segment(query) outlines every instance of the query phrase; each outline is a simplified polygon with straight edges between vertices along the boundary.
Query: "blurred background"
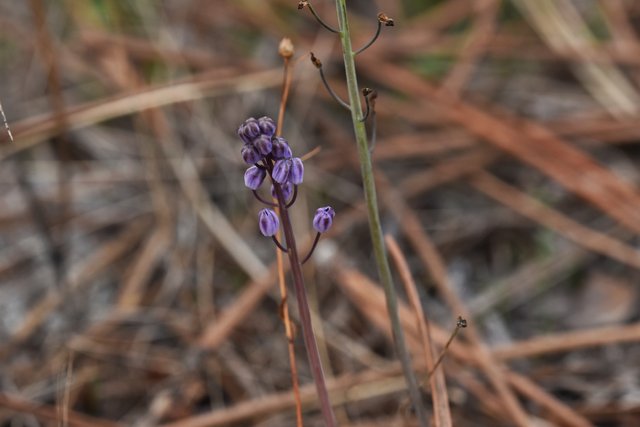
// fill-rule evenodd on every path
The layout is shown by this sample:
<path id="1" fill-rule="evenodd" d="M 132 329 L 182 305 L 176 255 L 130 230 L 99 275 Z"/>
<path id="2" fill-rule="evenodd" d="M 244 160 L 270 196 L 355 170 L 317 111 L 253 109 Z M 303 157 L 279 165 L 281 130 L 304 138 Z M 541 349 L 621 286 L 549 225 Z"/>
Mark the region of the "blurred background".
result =
<path id="1" fill-rule="evenodd" d="M 308 293 L 317 313 L 316 328 L 341 426 L 415 426 L 401 372 L 391 344 L 386 311 L 370 247 L 352 125 L 348 112 L 329 97 L 308 57 L 311 50 L 323 62 L 328 81 L 339 95 L 347 99 L 339 40 L 292 0 L 214 1 L 0 0 L 0 101 L 6 120 L 0 126 L 0 426 L 220 426 L 296 426 L 295 399 L 274 268 L 275 248 L 257 230 L 258 203 L 244 186 L 237 126 L 250 116 L 278 116 L 284 64 L 277 48 L 283 36 L 293 40 L 292 86 L 282 131 L 297 155 L 307 155 L 305 180 L 292 213 L 299 244 L 307 248 L 313 236 L 311 219 L 316 207 L 332 204 L 337 220 L 305 270 Z M 356 57 L 360 84 L 377 90 L 377 142 L 373 152 L 384 230 L 395 238 L 411 272 L 431 330 L 433 352 L 439 354 L 462 314 L 471 325 L 454 339 L 443 364 L 455 426 L 515 426 L 513 413 L 525 414 L 532 426 L 640 426 L 640 314 L 638 292 L 640 213 L 640 150 L 640 2 L 632 0 L 353 0 L 349 2 L 353 46 L 363 46 L 375 32 L 378 11 L 395 19 L 371 48 Z M 429 413 L 432 409 L 420 332 L 397 274 L 405 330 Z M 300 332 L 294 342 L 306 426 L 322 425 Z M 337 26 L 334 1 L 317 0 L 312 4 L 328 24 Z M 290 297 L 291 316 L 297 325 L 297 308 Z"/>

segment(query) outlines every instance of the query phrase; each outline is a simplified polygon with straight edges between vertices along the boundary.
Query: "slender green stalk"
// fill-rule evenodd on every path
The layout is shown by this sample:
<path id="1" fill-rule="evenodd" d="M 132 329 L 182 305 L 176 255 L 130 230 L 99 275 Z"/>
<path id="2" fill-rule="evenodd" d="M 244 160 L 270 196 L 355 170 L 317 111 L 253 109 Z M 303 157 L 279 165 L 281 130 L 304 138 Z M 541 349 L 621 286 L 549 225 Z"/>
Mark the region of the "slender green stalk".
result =
<path id="1" fill-rule="evenodd" d="M 355 54 L 352 49 L 347 13 L 346 0 L 336 0 L 336 6 L 345 67 L 351 113 L 357 145 L 363 184 L 368 212 L 370 233 L 379 276 L 385 292 L 387 308 L 391 322 L 391 327 L 396 350 L 401 363 L 411 398 L 419 424 L 424 427 L 428 426 L 427 417 L 422 402 L 420 391 L 411 364 L 410 356 L 407 350 L 403 332 L 398 313 L 397 298 L 390 269 L 385 246 L 377 203 L 375 184 L 365 125 L 362 120 L 362 111 L 354 60 Z"/>

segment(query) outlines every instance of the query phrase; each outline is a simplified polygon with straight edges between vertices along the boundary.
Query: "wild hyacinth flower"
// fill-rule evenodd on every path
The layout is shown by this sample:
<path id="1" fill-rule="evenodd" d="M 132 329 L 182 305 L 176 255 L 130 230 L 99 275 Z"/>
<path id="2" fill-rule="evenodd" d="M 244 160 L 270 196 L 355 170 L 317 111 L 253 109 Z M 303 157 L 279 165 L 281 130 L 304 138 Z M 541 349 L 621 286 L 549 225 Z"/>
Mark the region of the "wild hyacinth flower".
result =
<path id="1" fill-rule="evenodd" d="M 260 167 L 254 165 L 247 169 L 244 175 L 244 180 L 245 186 L 253 190 L 257 190 L 263 182 L 266 176 L 266 172 L 264 168 Z"/>
<path id="2" fill-rule="evenodd" d="M 254 139 L 258 137 L 261 133 L 261 129 L 258 122 L 255 118 L 251 117 L 246 120 L 238 129 L 238 136 L 246 143 L 252 143 Z"/>
<path id="3" fill-rule="evenodd" d="M 299 158 L 287 158 L 285 159 L 279 160 L 275 163 L 272 176 L 275 181 L 281 184 L 288 181 L 295 185 L 299 185 L 303 182 L 304 168 L 302 160 Z"/>
<path id="4" fill-rule="evenodd" d="M 272 139 L 270 135 L 262 134 L 254 140 L 253 145 L 258 152 L 263 156 L 266 156 L 271 153 L 272 149 Z"/>
<path id="5" fill-rule="evenodd" d="M 302 273 L 302 264 L 309 259 L 315 248 L 322 232 L 329 230 L 335 213 L 331 207 L 320 208 L 313 219 L 314 227 L 319 231 L 308 254 L 301 260 L 297 252 L 295 238 L 291 224 L 288 210 L 296 201 L 298 185 L 303 182 L 304 166 L 301 158 L 294 158 L 288 143 L 284 138 L 275 136 L 276 126 L 272 119 L 264 116 L 257 120 L 252 118 L 247 119 L 238 129 L 237 134 L 244 143 L 241 153 L 245 162 L 253 165 L 246 170 L 244 177 L 245 184 L 253 193 L 258 200 L 265 204 L 278 207 L 279 214 L 271 209 L 261 209 L 258 215 L 258 223 L 260 231 L 265 237 L 270 237 L 278 248 L 288 254 L 299 310 L 305 345 L 311 368 L 321 403 L 321 408 L 328 426 L 335 426 L 335 418 L 330 404 L 321 362 L 312 324 Z M 277 203 L 270 202 L 262 198 L 257 191 L 267 176 L 272 180 L 271 192 Z M 277 234 L 281 223 L 286 241 L 286 248 L 278 241 Z"/>
<path id="6" fill-rule="evenodd" d="M 241 153 L 243 160 L 248 164 L 254 164 L 260 161 L 262 157 L 252 144 L 245 144 L 242 148 Z"/>
<path id="7" fill-rule="evenodd" d="M 329 206 L 328 206 L 317 209 L 316 213 L 313 219 L 313 226 L 315 230 L 319 233 L 323 233 L 327 231 L 331 227 L 335 213 L 334 209 Z"/>
<path id="8" fill-rule="evenodd" d="M 279 226 L 279 221 L 278 217 L 274 211 L 270 209 L 262 209 L 259 213 L 259 227 L 261 232 L 264 236 L 269 237 L 273 236 L 277 233 Z"/>
<path id="9" fill-rule="evenodd" d="M 303 182 L 304 168 L 303 163 L 301 159 L 296 157 L 291 159 L 291 165 L 289 175 L 289 180 L 292 184 L 297 185 L 301 184 Z"/>
<path id="10" fill-rule="evenodd" d="M 272 149 L 271 153 L 274 159 L 277 160 L 291 158 L 292 156 L 292 152 L 287 142 L 284 138 L 280 137 L 274 137 L 272 141 Z"/>
<path id="11" fill-rule="evenodd" d="M 270 118 L 265 116 L 262 117 L 258 119 L 258 124 L 260 128 L 262 134 L 271 137 L 275 134 L 276 130 L 276 125 L 274 121 Z"/>
<path id="12" fill-rule="evenodd" d="M 275 164 L 273 168 L 272 175 L 273 180 L 281 184 L 288 180 L 291 167 L 291 163 L 290 159 L 284 159 L 282 160 L 278 160 Z"/>
<path id="13" fill-rule="evenodd" d="M 304 176 L 304 166 L 302 160 L 297 157 L 293 157 L 291 149 L 286 139 L 279 136 L 274 136 L 276 129 L 275 123 L 271 118 L 264 116 L 258 119 L 249 118 L 242 123 L 237 130 L 237 134 L 244 143 L 241 152 L 244 161 L 252 166 L 245 171 L 244 178 L 245 186 L 253 191 L 259 201 L 270 206 L 277 206 L 285 210 L 293 205 L 297 196 L 297 186 L 303 182 Z M 273 237 L 277 246 L 287 252 L 275 237 L 279 224 L 279 219 L 274 210 L 264 209 L 259 212 L 259 224 L 262 234 L 269 237 Z M 325 207 L 317 210 L 313 220 L 314 229 L 318 232 L 310 253 L 304 258 L 303 262 L 307 260 L 315 248 L 319 238 L 319 234 L 327 231 L 331 226 L 335 213 L 332 207 Z M 279 203 L 269 202 L 261 197 L 257 191 L 268 175 L 272 179 L 271 194 Z M 280 187 L 279 195 L 276 189 L 276 184 Z"/>

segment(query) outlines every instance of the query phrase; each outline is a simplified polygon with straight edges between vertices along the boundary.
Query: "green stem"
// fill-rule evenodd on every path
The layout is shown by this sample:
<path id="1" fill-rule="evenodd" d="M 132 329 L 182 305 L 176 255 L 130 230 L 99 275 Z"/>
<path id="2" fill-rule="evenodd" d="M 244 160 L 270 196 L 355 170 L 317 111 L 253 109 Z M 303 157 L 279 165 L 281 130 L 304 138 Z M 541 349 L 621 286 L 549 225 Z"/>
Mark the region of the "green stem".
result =
<path id="1" fill-rule="evenodd" d="M 378 208 L 374 177 L 365 125 L 362 121 L 362 111 L 354 60 L 355 54 L 352 49 L 347 16 L 346 0 L 336 0 L 336 5 L 341 39 L 352 120 L 356 139 L 366 203 L 368 211 L 370 232 L 380 280 L 384 288 L 388 312 L 396 351 L 402 365 L 404 374 L 419 425 L 426 427 L 428 423 L 417 381 L 413 371 L 398 313 L 397 298 L 386 252 Z"/>

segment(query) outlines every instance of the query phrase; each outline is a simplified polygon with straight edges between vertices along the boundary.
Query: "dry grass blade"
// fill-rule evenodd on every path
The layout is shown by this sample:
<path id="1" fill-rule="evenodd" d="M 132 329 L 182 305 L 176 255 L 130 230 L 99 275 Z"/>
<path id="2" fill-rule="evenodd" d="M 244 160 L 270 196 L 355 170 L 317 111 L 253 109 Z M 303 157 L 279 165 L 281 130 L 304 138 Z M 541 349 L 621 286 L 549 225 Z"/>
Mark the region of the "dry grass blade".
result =
<path id="1" fill-rule="evenodd" d="M 184 81 L 158 85 L 136 90 L 130 90 L 112 97 L 68 108 L 64 112 L 69 130 L 77 129 L 115 118 L 128 115 L 163 106 L 231 93 L 249 92 L 275 86 L 280 83 L 280 69 L 262 71 L 238 76 L 235 69 L 205 73 L 189 78 Z M 7 147 L 0 151 L 0 161 L 18 152 L 28 149 L 57 134 L 58 130 L 54 116 L 47 114 L 14 123 L 16 144 Z"/>
<path id="2" fill-rule="evenodd" d="M 436 427 L 448 426 L 452 425 L 451 415 L 449 407 L 448 394 L 443 369 L 434 370 L 435 365 L 433 343 L 430 336 L 429 325 L 422 308 L 417 290 L 407 262 L 398 245 L 394 238 L 390 235 L 386 235 L 385 240 L 387 244 L 387 248 L 398 270 L 410 302 L 415 318 L 415 322 L 420 333 L 420 338 L 427 372 L 433 372 L 428 379 L 431 387 L 434 412 L 434 419 Z"/>
<path id="3" fill-rule="evenodd" d="M 449 280 L 444 262 L 433 243 L 422 227 L 419 220 L 413 211 L 409 209 L 400 196 L 391 190 L 388 180 L 379 173 L 377 178 L 383 183 L 382 188 L 383 199 L 385 203 L 396 217 L 402 228 L 407 238 L 414 247 L 433 279 L 439 292 L 452 310 L 459 315 L 471 321 L 466 334 L 470 341 L 478 362 L 503 402 L 513 421 L 518 425 L 525 426 L 529 423 L 528 416 L 519 403 L 505 380 L 500 368 L 484 343 L 471 318 L 469 311 L 455 292 L 453 287 Z"/>
<path id="4" fill-rule="evenodd" d="M 566 332 L 546 335 L 514 343 L 504 347 L 498 347 L 494 349 L 495 356 L 503 360 L 519 358 L 525 358 L 558 352 L 563 352 L 572 351 L 585 348 L 625 342 L 634 343 L 640 342 L 640 323 L 635 323 L 630 325 L 596 328 L 588 330 Z"/>
<path id="5" fill-rule="evenodd" d="M 4 393 L 0 393 L 0 406 L 12 411 L 33 415 L 40 420 L 53 423 L 59 420 L 56 408 L 46 404 L 35 403 L 19 397 Z M 123 425 L 121 424 L 81 414 L 73 411 L 69 411 L 68 417 L 68 425 L 72 427 L 119 427 Z"/>
<path id="6" fill-rule="evenodd" d="M 537 402 L 548 411 L 553 414 L 553 421 L 562 425 L 576 427 L 589 427 L 594 425 L 590 421 L 567 406 L 549 394 L 543 389 L 525 377 L 510 371 L 508 377 L 509 381 L 519 392 Z"/>
<path id="7" fill-rule="evenodd" d="M 520 214 L 549 228 L 578 244 L 597 253 L 607 256 L 637 269 L 640 268 L 640 251 L 609 235 L 582 225 L 568 217 L 496 178 L 487 172 L 479 172 L 471 177 L 470 182 L 475 188 Z"/>
<path id="8" fill-rule="evenodd" d="M 443 112 L 449 119 L 459 123 L 472 133 L 484 139 L 493 145 L 513 155 L 523 162 L 532 165 L 556 180 L 568 189 L 593 204 L 631 230 L 640 234 L 640 199 L 634 187 L 597 163 L 585 153 L 570 145 L 553 134 L 545 127 L 523 119 L 496 117 L 470 104 L 462 102 L 453 102 L 414 73 L 388 63 L 384 64 L 378 63 L 367 66 L 367 72 L 378 80 L 383 81 L 408 94 L 430 100 L 440 106 Z"/>

